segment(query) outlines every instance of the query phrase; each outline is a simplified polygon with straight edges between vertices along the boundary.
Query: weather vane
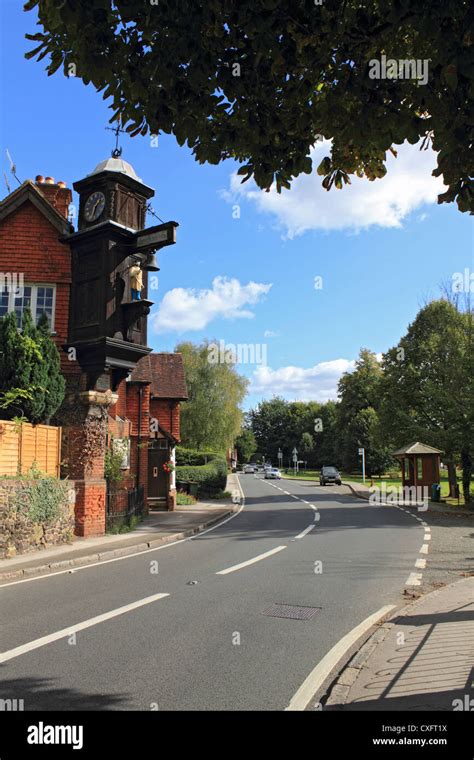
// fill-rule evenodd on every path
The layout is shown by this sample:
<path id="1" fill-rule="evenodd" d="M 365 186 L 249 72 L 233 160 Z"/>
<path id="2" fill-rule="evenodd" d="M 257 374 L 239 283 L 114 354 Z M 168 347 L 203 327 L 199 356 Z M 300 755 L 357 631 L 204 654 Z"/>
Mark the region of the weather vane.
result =
<path id="1" fill-rule="evenodd" d="M 119 140 L 119 136 L 121 133 L 125 133 L 125 130 L 121 128 L 121 119 L 119 118 L 115 127 L 106 127 L 105 129 L 109 130 L 114 132 L 116 137 L 115 149 L 113 150 L 111 154 L 113 158 L 119 158 L 122 153 L 122 148 L 118 146 Z"/>

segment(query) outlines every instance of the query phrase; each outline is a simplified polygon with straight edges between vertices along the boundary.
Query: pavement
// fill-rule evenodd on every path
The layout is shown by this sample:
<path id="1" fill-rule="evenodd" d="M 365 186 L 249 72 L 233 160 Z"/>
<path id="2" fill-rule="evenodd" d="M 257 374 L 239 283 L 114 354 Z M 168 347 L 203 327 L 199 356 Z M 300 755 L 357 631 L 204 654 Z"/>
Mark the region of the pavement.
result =
<path id="1" fill-rule="evenodd" d="M 108 560 L 151 549 L 195 535 L 234 513 L 235 506 L 231 501 L 216 501 L 210 502 L 197 502 L 196 504 L 178 508 L 170 512 L 150 512 L 134 530 L 127 533 L 85 538 L 76 536 L 73 542 L 19 555 L 8 559 L 0 560 L 0 582 L 17 579 Z M 235 488 L 234 476 L 229 476 L 228 487 Z"/>
<path id="2" fill-rule="evenodd" d="M 469 577 L 432 592 L 406 607 L 394 617 L 381 625 L 362 647 L 343 670 L 323 704 L 323 710 L 394 711 L 447 711 L 474 710 L 474 577 Z"/>
<path id="3" fill-rule="evenodd" d="M 315 686 L 314 672 L 324 661 L 323 678 L 332 683 L 344 652 L 340 642 L 350 639 L 357 646 L 360 632 L 365 633 L 367 619 L 376 622 L 405 603 L 404 590 L 423 542 L 424 528 L 408 511 L 388 506 L 379 509 L 360 500 L 343 487 L 328 487 L 291 481 L 265 481 L 260 476 L 246 475 L 239 478 L 245 495 L 245 504 L 224 520 L 191 537 L 107 561 L 10 581 L 0 587 L 2 688 L 1 697 L 24 699 L 25 710 L 280 710 L 305 708 L 303 685 Z M 317 685 L 327 690 L 327 683 L 320 678 Z"/>

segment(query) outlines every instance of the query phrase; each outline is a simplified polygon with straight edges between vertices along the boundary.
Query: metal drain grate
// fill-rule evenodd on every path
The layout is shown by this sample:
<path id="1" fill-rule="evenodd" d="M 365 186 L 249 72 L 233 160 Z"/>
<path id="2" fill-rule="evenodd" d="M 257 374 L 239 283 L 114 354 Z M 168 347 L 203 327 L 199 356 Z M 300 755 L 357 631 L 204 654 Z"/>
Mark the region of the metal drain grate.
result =
<path id="1" fill-rule="evenodd" d="M 294 606 L 285 604 L 275 603 L 263 611 L 263 614 L 267 616 L 282 618 L 300 620 L 309 620 L 313 618 L 315 614 L 322 609 L 318 607 L 300 606 Z"/>

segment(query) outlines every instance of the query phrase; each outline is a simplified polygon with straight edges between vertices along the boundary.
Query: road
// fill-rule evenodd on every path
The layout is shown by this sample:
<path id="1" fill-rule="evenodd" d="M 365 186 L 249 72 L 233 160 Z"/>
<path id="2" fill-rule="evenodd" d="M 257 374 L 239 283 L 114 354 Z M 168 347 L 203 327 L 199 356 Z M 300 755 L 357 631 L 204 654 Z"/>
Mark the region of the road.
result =
<path id="1" fill-rule="evenodd" d="M 344 493 L 344 488 L 311 486 L 295 481 L 264 481 L 261 476 L 240 476 L 246 504 L 236 517 L 192 539 L 112 562 L 3 586 L 0 590 L 3 698 L 24 699 L 25 710 L 123 709 L 140 710 L 284 710 L 304 680 L 326 653 L 349 631 L 386 604 L 400 604 L 404 585 L 413 568 L 423 535 L 422 526 L 399 508 L 372 506 Z M 273 603 L 318 608 L 311 620 L 284 619 L 263 614 Z"/>

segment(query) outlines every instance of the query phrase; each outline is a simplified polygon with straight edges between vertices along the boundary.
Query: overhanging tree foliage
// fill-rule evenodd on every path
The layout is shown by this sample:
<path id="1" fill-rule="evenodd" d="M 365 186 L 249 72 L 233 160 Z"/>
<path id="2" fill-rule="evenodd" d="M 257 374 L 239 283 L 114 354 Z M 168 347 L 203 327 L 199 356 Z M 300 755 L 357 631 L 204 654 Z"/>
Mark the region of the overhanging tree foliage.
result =
<path id="1" fill-rule="evenodd" d="M 311 0 L 161 0 L 155 3 L 138 0 L 61 0 L 28 0 L 25 9 L 37 8 L 43 31 L 26 37 L 39 43 L 26 57 L 49 57 L 48 75 L 62 68 L 66 76 L 75 75 L 100 90 L 130 135 L 167 133 L 175 135 L 180 145 L 187 142 L 198 161 L 216 164 L 229 157 L 243 164 L 239 171 L 245 180 L 253 176 L 259 188 L 289 188 L 292 178 L 312 170 L 310 151 L 318 134 L 333 140 L 332 152 L 318 167 L 326 189 L 343 187 L 353 173 L 371 180 L 384 176 L 387 151 L 404 142 L 431 144 L 438 153 L 438 166 L 434 173 L 443 176 L 448 191 L 439 196 L 439 203 L 456 201 L 461 212 L 474 209 L 473 169 L 474 9 L 470 0 L 360 0 L 324 0 L 320 5 Z M 399 77 L 372 78 L 373 62 L 383 58 L 401 61 L 427 62 L 427 79 Z"/>

